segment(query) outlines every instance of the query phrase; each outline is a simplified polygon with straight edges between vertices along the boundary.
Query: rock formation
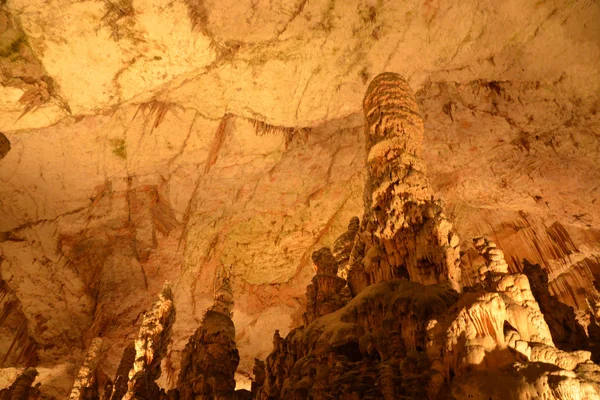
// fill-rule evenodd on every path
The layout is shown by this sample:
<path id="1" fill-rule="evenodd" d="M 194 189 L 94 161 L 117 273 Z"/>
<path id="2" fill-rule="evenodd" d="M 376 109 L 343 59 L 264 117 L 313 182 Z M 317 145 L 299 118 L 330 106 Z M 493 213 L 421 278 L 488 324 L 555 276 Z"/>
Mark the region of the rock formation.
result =
<path id="1" fill-rule="evenodd" d="M 424 284 L 447 283 L 457 291 L 461 290 L 461 277 L 459 265 L 459 240 L 438 202 L 434 200 L 427 180 L 425 164 L 422 158 L 423 123 L 412 91 L 404 79 L 397 74 L 383 73 L 374 78 L 368 87 L 363 104 L 366 123 L 365 131 L 368 175 L 364 193 L 365 211 L 349 262 L 348 282 L 353 294 L 357 294 L 369 285 L 394 278 L 405 278 Z"/>
<path id="2" fill-rule="evenodd" d="M 307 300 L 306 312 L 303 317 L 305 325 L 309 325 L 313 321 L 319 317 L 335 311 L 345 305 L 348 299 L 345 299 L 342 291 L 347 284 L 345 280 L 337 276 L 338 268 L 338 262 L 329 248 L 323 248 L 312 254 L 312 259 L 317 268 L 316 276 L 312 279 L 312 283 L 307 288 L 306 298 Z"/>
<path id="3" fill-rule="evenodd" d="M 348 264 L 356 236 L 360 227 L 360 219 L 357 217 L 353 217 L 348 224 L 348 230 L 337 238 L 334 243 L 333 250 L 333 254 L 338 264 L 338 270 L 343 271 L 347 271 L 348 267 Z"/>
<path id="4" fill-rule="evenodd" d="M 577 321 L 577 317 L 573 308 L 558 301 L 555 296 L 551 295 L 548 289 L 548 273 L 542 269 L 539 265 L 531 264 L 525 260 L 524 265 L 523 272 L 527 277 L 530 282 L 532 294 L 539 305 L 541 311 L 548 326 L 554 342 L 558 348 L 564 350 L 589 349 L 589 338 L 583 326 Z"/>
<path id="5" fill-rule="evenodd" d="M 591 354 L 575 342 L 569 352 L 555 347 L 551 331 L 537 301 L 526 274 L 510 272 L 502 251 L 486 238 L 474 238 L 474 246 L 485 263 L 479 269 L 480 282 L 462 289 L 458 264 L 459 243 L 438 202 L 432 201 L 426 182 L 423 163 L 419 159 L 422 127 L 410 88 L 399 76 L 385 73 L 373 79 L 365 98 L 365 114 L 367 121 L 368 177 L 365 189 L 365 215 L 352 247 L 347 275 L 353 298 L 347 303 L 326 301 L 342 291 L 337 285 L 321 283 L 339 266 L 327 247 L 312 254 L 318 272 L 308 289 L 305 325 L 290 332 L 285 339 L 275 332 L 272 352 L 264 363 L 256 362 L 253 395 L 257 399 L 356 399 L 489 398 L 600 399 L 600 368 L 590 360 Z M 545 296 L 536 288 L 538 299 Z M 547 298 L 544 307 L 551 306 Z"/>
<path id="6" fill-rule="evenodd" d="M 98 398 L 98 383 L 96 379 L 96 370 L 100 361 L 102 346 L 102 338 L 94 338 L 92 341 L 82 365 L 78 373 L 70 395 L 68 400 L 82 400 Z"/>
<path id="7" fill-rule="evenodd" d="M 105 396 L 106 400 L 121 400 L 127 392 L 129 379 L 129 372 L 133 367 L 135 361 L 136 355 L 135 342 L 131 342 L 123 351 L 123 355 L 119 364 L 114 382 L 111 382 L 105 390 Z"/>
<path id="8" fill-rule="evenodd" d="M 512 273 L 498 245 L 482 236 L 472 241 L 483 263 L 478 270 L 479 280 L 469 287 L 461 282 L 459 241 L 439 202 L 432 199 L 421 154 L 423 127 L 410 86 L 399 76 L 388 72 L 373 79 L 364 99 L 368 174 L 364 191 L 365 211 L 362 222 L 356 217 L 351 220 L 346 231 L 335 240 L 333 249 L 324 247 L 311 254 L 317 272 L 306 292 L 306 311 L 303 316 L 304 325 L 291 331 L 284 339 L 277 329 L 273 336 L 273 350 L 264 363 L 256 358 L 251 391 L 235 391 L 234 375 L 240 361 L 232 318 L 234 302 L 230 280 L 231 270 L 221 265 L 215 272 L 212 303 L 182 352 L 181 368 L 175 389 L 166 392 L 154 382 L 160 377 L 160 363 L 166 353 L 174 317 L 173 297 L 167 285 L 144 317 L 134 346 L 125 349 L 114 384 L 108 382 L 104 397 L 109 400 L 132 399 L 251 399 L 264 400 L 289 399 L 356 399 L 489 398 L 600 399 L 600 367 L 592 362 L 586 337 L 593 336 L 596 319 L 592 314 L 587 333 L 577 322 L 572 309 L 559 303 L 547 290 L 547 275 L 539 268 L 525 262 L 524 273 Z M 91 345 L 70 394 L 71 399 L 97 398 L 97 382 L 93 382 L 102 341 L 99 337 Z M 35 377 L 35 370 L 27 369 L 9 390 L 26 393 Z M 497 384 L 510 381 L 512 387 Z"/>
<path id="9" fill-rule="evenodd" d="M 183 352 L 181 363 L 181 368 L 177 383 L 177 391 L 181 400 L 192 400 L 196 399 L 215 400 L 233 399 L 235 395 L 235 384 L 234 375 L 239 363 L 239 356 L 235 341 L 235 328 L 231 319 L 233 307 L 233 297 L 229 280 L 231 271 L 221 267 L 216 273 L 214 287 L 214 300 L 212 305 L 206 312 L 199 327 L 189 340 Z"/>
<path id="10" fill-rule="evenodd" d="M 138 400 L 157 399 L 165 396 L 164 391 L 159 388 L 155 381 L 160 377 L 161 373 L 160 363 L 166 355 L 167 349 L 170 339 L 172 325 L 175 318 L 175 311 L 170 288 L 167 284 L 160 294 L 158 300 L 154 302 L 149 310 L 144 314 L 138 337 L 135 341 L 135 360 L 129 374 L 128 390 L 123 398 L 127 400 L 140 399 Z"/>
<path id="11" fill-rule="evenodd" d="M 232 288 L 236 297 L 235 325 L 239 352 L 238 384 L 248 386 L 254 358 L 267 359 L 272 331 L 278 327 L 282 337 L 301 322 L 305 291 L 314 274 L 311 252 L 326 246 L 338 260 L 335 240 L 353 215 L 364 219 L 362 193 L 365 178 L 363 97 L 370 82 L 382 71 L 401 72 L 413 88 L 425 129 L 420 158 L 426 165 L 430 191 L 441 200 L 461 245 L 460 287 L 480 284 L 478 269 L 483 263 L 470 239 L 485 235 L 502 248 L 510 273 L 522 272 L 524 258 L 548 272 L 548 292 L 570 308 L 591 336 L 596 334 L 594 282 L 600 279 L 600 141 L 599 128 L 600 2 L 590 0 L 527 2 L 482 0 L 397 2 L 368 0 L 185 1 L 123 0 L 86 1 L 0 0 L 0 130 L 10 141 L 11 150 L 0 161 L 0 281 L 9 289 L 10 307 L 0 306 L 0 387 L 7 387 L 25 367 L 36 366 L 45 396 L 66 399 L 90 339 L 102 336 L 107 350 L 99 366 L 114 379 L 123 350 L 136 335 L 143 315 L 166 280 L 172 282 L 178 322 L 173 327 L 173 350 L 169 355 L 169 378 L 159 379 L 161 386 L 175 383 L 181 352 L 209 304 L 214 268 L 220 263 L 237 266 Z M 391 271 L 391 256 L 413 249 L 427 253 L 423 244 L 390 245 L 382 237 L 365 235 L 353 259 L 373 267 L 373 271 L 356 270 L 349 288 L 339 292 L 344 298 L 387 275 L 429 283 L 446 279 L 440 253 L 427 262 L 417 253 L 411 269 Z M 370 231 L 359 223 L 343 240 L 350 250 L 358 232 Z M 398 230 L 420 231 L 419 217 Z M 347 279 L 349 252 L 338 270 Z M 400 172 L 394 181 L 410 183 Z M 427 277 L 428 264 L 438 265 Z"/>
<path id="12" fill-rule="evenodd" d="M 231 269 L 220 268 L 216 274 L 213 287 L 214 297 L 212 306 L 206 311 L 200 326 L 190 338 L 183 352 L 181 367 L 176 389 L 166 391 L 158 386 L 156 381 L 161 375 L 161 363 L 167 352 L 167 348 L 170 343 L 172 326 L 175 319 L 175 309 L 170 285 L 165 285 L 158 298 L 144 315 L 137 339 L 124 349 L 114 382 L 108 381 L 104 389 L 103 400 L 140 400 L 179 399 L 183 400 L 204 399 L 247 399 L 252 394 L 248 391 L 235 391 L 234 375 L 239 363 L 239 356 L 235 342 L 235 328 L 231 319 L 233 307 L 233 296 L 230 284 Z M 80 369 L 71 392 L 70 399 L 77 400 L 98 399 L 98 383 L 95 378 L 102 342 L 102 338 L 95 338 L 91 345 Z"/>
<path id="13" fill-rule="evenodd" d="M 22 372 L 8 388 L 0 390 L 0 400 L 40 400 L 40 396 L 39 383 L 32 387 L 32 385 L 38 374 L 37 370 L 34 368 L 27 368 Z"/>

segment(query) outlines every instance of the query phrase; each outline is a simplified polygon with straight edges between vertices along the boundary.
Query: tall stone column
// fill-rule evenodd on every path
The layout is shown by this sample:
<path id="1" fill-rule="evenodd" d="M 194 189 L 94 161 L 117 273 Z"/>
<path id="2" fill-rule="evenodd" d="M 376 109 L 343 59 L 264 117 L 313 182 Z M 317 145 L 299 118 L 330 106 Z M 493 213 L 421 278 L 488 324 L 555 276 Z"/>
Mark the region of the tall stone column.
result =
<path id="1" fill-rule="evenodd" d="M 383 73 L 374 78 L 367 90 L 363 104 L 366 121 L 367 178 L 364 193 L 365 211 L 359 232 L 355 240 L 347 271 L 341 271 L 342 278 L 347 274 L 350 288 L 355 295 L 370 284 L 401 277 L 424 284 L 447 283 L 460 292 L 459 240 L 443 212 L 439 201 L 434 200 L 426 175 L 425 163 L 422 159 L 423 124 L 413 92 L 407 83 L 399 74 Z"/>
<path id="2" fill-rule="evenodd" d="M 190 338 L 182 354 L 181 369 L 177 384 L 180 400 L 220 400 L 233 399 L 235 395 L 235 384 L 234 375 L 239 363 L 239 355 L 235 341 L 235 328 L 231 319 L 233 307 L 233 296 L 230 284 L 230 270 L 223 267 L 217 271 L 214 286 L 214 299 L 213 304 L 206 312 L 199 327 Z"/>
<path id="3" fill-rule="evenodd" d="M 129 374 L 128 390 L 124 397 L 125 400 L 160 399 L 165 395 L 155 382 L 161 375 L 161 362 L 167 352 L 167 348 L 171 338 L 172 326 L 175 320 L 175 308 L 173 302 L 173 296 L 170 288 L 167 284 L 160 294 L 158 299 L 144 315 L 138 337 L 135 342 L 135 360 Z"/>

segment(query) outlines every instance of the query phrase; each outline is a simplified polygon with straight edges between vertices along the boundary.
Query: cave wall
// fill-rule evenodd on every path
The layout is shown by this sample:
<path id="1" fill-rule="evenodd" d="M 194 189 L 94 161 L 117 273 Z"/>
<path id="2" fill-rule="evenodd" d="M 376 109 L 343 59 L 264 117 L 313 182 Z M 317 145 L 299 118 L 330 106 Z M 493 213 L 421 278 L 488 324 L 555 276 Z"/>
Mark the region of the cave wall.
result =
<path id="1" fill-rule="evenodd" d="M 0 355 L 3 366 L 23 368 L 35 360 L 42 378 L 56 386 L 59 394 L 68 392 L 91 340 L 100 334 L 111 344 L 102 367 L 113 376 L 125 347 L 136 336 L 141 317 L 166 279 L 172 282 L 178 317 L 173 328 L 173 343 L 161 385 L 174 386 L 180 352 L 211 301 L 210 282 L 219 263 L 235 265 L 231 284 L 237 299 L 233 317 L 241 359 L 238 382 L 250 374 L 254 357 L 266 358 L 272 347 L 262 339 L 276 328 L 284 335 L 301 322 L 305 288 L 315 272 L 309 254 L 323 245 L 331 246 L 352 215 L 361 216 L 365 158 L 361 101 L 370 79 L 384 70 L 402 73 L 415 90 L 425 125 L 423 156 L 433 191 L 444 203 L 463 245 L 463 280 L 474 283 L 482 260 L 470 243 L 470 237 L 486 235 L 502 248 L 513 273 L 525 258 L 549 271 L 549 288 L 563 303 L 584 309 L 598 271 L 600 236 L 597 200 L 600 187 L 598 45 L 600 9 L 596 2 L 485 2 L 415 1 L 400 5 L 395 2 L 287 1 L 272 8 L 265 2 L 208 2 L 49 2 L 8 0 L 0 5 L 0 130 L 11 146 L 0 161 L 0 276 L 11 304 L 0 328 L 2 343 L 17 343 Z"/>

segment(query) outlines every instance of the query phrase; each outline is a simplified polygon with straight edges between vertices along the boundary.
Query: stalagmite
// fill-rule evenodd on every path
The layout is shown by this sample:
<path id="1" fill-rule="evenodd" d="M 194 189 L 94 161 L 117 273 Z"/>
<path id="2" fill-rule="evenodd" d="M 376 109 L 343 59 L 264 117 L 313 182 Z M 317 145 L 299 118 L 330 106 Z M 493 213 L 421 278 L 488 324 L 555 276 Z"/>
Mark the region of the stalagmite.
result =
<path id="1" fill-rule="evenodd" d="M 97 396 L 98 391 L 97 384 L 95 377 L 96 369 L 100 361 L 103 340 L 100 337 L 93 339 L 82 365 L 77 375 L 73 388 L 69 397 L 69 400 L 81 400 L 91 398 L 91 396 Z"/>
<path id="2" fill-rule="evenodd" d="M 365 209 L 362 221 L 352 217 L 347 230 L 334 241 L 333 250 L 325 246 L 311 254 L 317 272 L 307 289 L 304 325 L 292 330 L 284 339 L 276 329 L 273 336 L 273 349 L 265 362 L 255 361 L 252 391 L 235 391 L 234 373 L 240 362 L 232 319 L 233 295 L 230 281 L 231 267 L 220 266 L 216 271 L 213 287 L 214 299 L 182 353 L 181 368 L 176 387 L 167 393 L 156 385 L 175 314 L 170 289 L 166 287 L 144 317 L 135 348 L 126 349 L 109 399 L 160 399 L 203 400 L 248 399 L 266 400 L 289 399 L 358 399 L 487 398 L 510 393 L 518 398 L 532 398 L 541 386 L 548 388 L 536 393 L 548 400 L 573 398 L 600 399 L 600 368 L 591 361 L 592 355 L 582 342 L 547 324 L 564 326 L 558 316 L 552 316 L 552 297 L 538 286 L 545 286 L 544 277 L 527 267 L 534 289 L 525 273 L 511 273 L 502 251 L 485 237 L 474 238 L 473 244 L 485 264 L 479 268 L 479 280 L 474 286 L 463 288 L 459 263 L 460 241 L 429 188 L 422 158 L 423 125 L 410 86 L 396 74 L 385 73 L 372 80 L 364 100 L 368 173 L 364 191 Z M 89 388 L 101 344 L 94 341 L 78 377 L 71 399 L 80 399 L 85 388 Z M 503 392 L 495 383 L 502 379 L 515 383 L 513 392 Z M 569 343 L 569 348 L 556 348 L 553 333 L 560 343 Z M 127 385 L 123 370 L 130 369 Z"/>
<path id="3" fill-rule="evenodd" d="M 305 325 L 308 325 L 317 318 L 335 311 L 345 305 L 347 301 L 341 291 L 346 285 L 346 281 L 337 276 L 338 268 L 338 262 L 334 257 L 329 248 L 323 248 L 312 254 L 312 259 L 317 268 L 317 273 L 312 282 L 307 288 L 307 310 L 303 317 Z"/>
<path id="4" fill-rule="evenodd" d="M 132 368 L 135 361 L 136 355 L 135 342 L 131 342 L 124 350 L 116 375 L 109 399 L 112 400 L 121 400 L 127 392 L 129 377 L 128 379 L 129 372 Z"/>
<path id="5" fill-rule="evenodd" d="M 190 338 L 182 354 L 181 368 L 177 383 L 177 391 L 181 400 L 192 400 L 199 399 L 210 400 L 233 399 L 235 394 L 235 384 L 234 375 L 239 363 L 239 355 L 235 341 L 235 328 L 231 319 L 233 307 L 233 296 L 229 280 L 231 271 L 222 266 L 216 273 L 214 287 L 214 300 L 212 305 L 206 312 L 199 327 Z"/>
<path id="6" fill-rule="evenodd" d="M 458 239 L 442 210 L 439 202 L 434 200 L 427 180 L 425 163 L 422 159 L 423 124 L 412 90 L 403 78 L 394 73 L 383 73 L 374 78 L 367 90 L 363 104 L 367 124 L 365 129 L 368 175 L 364 192 L 365 209 L 362 223 L 357 234 L 349 262 L 348 282 L 354 296 L 370 284 L 394 278 L 405 278 L 424 284 L 447 283 L 456 291 L 461 291 Z"/>
<path id="7" fill-rule="evenodd" d="M 360 219 L 357 217 L 353 217 L 348 224 L 348 230 L 338 237 L 335 241 L 333 248 L 333 254 L 338 264 L 338 274 L 344 279 L 348 278 L 347 277 L 348 264 L 356 236 L 360 227 Z"/>
<path id="8" fill-rule="evenodd" d="M 526 261 L 524 263 L 523 272 L 529 279 L 533 296 L 538 303 L 551 333 L 554 343 L 562 350 L 588 349 L 588 338 L 584 329 L 577 321 L 573 308 L 558 301 L 555 297 L 551 295 L 548 289 L 548 273 L 542 269 L 539 265 L 534 265 Z"/>
<path id="9" fill-rule="evenodd" d="M 29 367 L 25 369 L 7 389 L 0 390 L 0 400 L 37 400 L 41 398 L 39 387 L 39 382 L 36 386 L 32 387 L 32 385 L 38 375 L 37 369 Z"/>
<path id="10" fill-rule="evenodd" d="M 502 251 L 492 242 L 484 238 L 474 238 L 474 245 L 485 263 L 479 270 L 480 282 L 462 291 L 458 258 L 460 252 L 459 241 L 438 202 L 433 200 L 426 181 L 424 164 L 420 157 L 423 128 L 411 90 L 399 75 L 386 73 L 376 77 L 368 88 L 364 103 L 367 126 L 367 179 L 365 189 L 365 213 L 361 224 L 354 218 L 346 232 L 335 242 L 333 255 L 327 247 L 312 254 L 318 272 L 307 289 L 305 326 L 294 329 L 284 339 L 275 331 L 273 350 L 264 364 L 256 362 L 253 397 L 260 400 L 287 399 L 373 399 L 498 398 L 599 399 L 600 367 L 590 361 L 591 353 L 581 348 L 568 352 L 557 348 L 526 274 L 510 272 Z M 324 278 L 338 272 L 340 287 L 345 276 L 354 298 L 341 301 L 342 290 L 333 282 L 326 283 Z M 328 299 L 335 299 L 334 306 L 321 309 Z M 500 387 L 503 380 L 512 383 L 510 388 Z"/>
<path id="11" fill-rule="evenodd" d="M 128 390 L 123 399 L 127 400 L 138 399 L 158 399 L 161 395 L 161 391 L 155 382 L 161 375 L 160 363 L 166 354 L 167 347 L 170 341 L 171 329 L 175 319 L 175 311 L 172 293 L 168 283 L 161 292 L 158 299 L 144 315 L 138 336 L 135 342 L 135 360 L 129 374 Z"/>
<path id="12" fill-rule="evenodd" d="M 513 274 L 508 274 L 508 265 L 504 258 L 503 252 L 497 248 L 496 244 L 484 238 L 476 238 L 473 243 L 485 261 L 485 266 L 479 269 L 481 278 L 488 290 L 500 293 L 506 305 L 507 315 L 507 322 L 521 334 L 524 340 L 542 343 L 553 346 L 552 335 L 536 300 L 533 295 L 527 275 L 519 273 Z"/>

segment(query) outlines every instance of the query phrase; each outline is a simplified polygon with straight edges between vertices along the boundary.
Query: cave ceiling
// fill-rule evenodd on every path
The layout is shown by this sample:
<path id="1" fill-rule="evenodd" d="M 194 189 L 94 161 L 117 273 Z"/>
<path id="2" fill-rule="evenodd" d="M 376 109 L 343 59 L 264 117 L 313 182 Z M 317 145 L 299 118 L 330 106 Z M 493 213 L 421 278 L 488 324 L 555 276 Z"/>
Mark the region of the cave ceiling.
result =
<path id="1" fill-rule="evenodd" d="M 550 291 L 563 302 L 582 310 L 587 307 L 586 294 L 600 273 L 600 4 L 596 1 L 484 1 L 235 0 L 131 0 L 80 1 L 0 0 L 0 271 L 2 299 L 12 306 L 0 319 L 0 359 L 3 367 L 23 367 L 34 358 L 42 375 L 62 393 L 71 387 L 57 376 L 73 376 L 86 346 L 99 334 L 110 344 L 102 367 L 112 376 L 127 342 L 135 336 L 141 315 L 167 280 L 171 282 L 177 314 L 172 348 L 166 370 L 178 370 L 178 355 L 212 300 L 212 281 L 217 266 L 232 265 L 236 338 L 241 358 L 239 379 L 250 374 L 253 357 L 265 357 L 272 347 L 267 339 L 276 328 L 284 334 L 300 323 L 305 290 L 315 270 L 309 255 L 344 232 L 351 217 L 362 215 L 365 154 L 362 97 L 371 79 L 385 70 L 402 74 L 414 90 L 425 122 L 424 154 L 432 189 L 443 202 L 463 242 L 463 282 L 473 282 L 482 260 L 471 244 L 472 236 L 487 235 L 501 247 L 512 270 L 525 258 L 548 269 Z M 170 386 L 173 374 L 164 374 L 164 385 Z"/>

